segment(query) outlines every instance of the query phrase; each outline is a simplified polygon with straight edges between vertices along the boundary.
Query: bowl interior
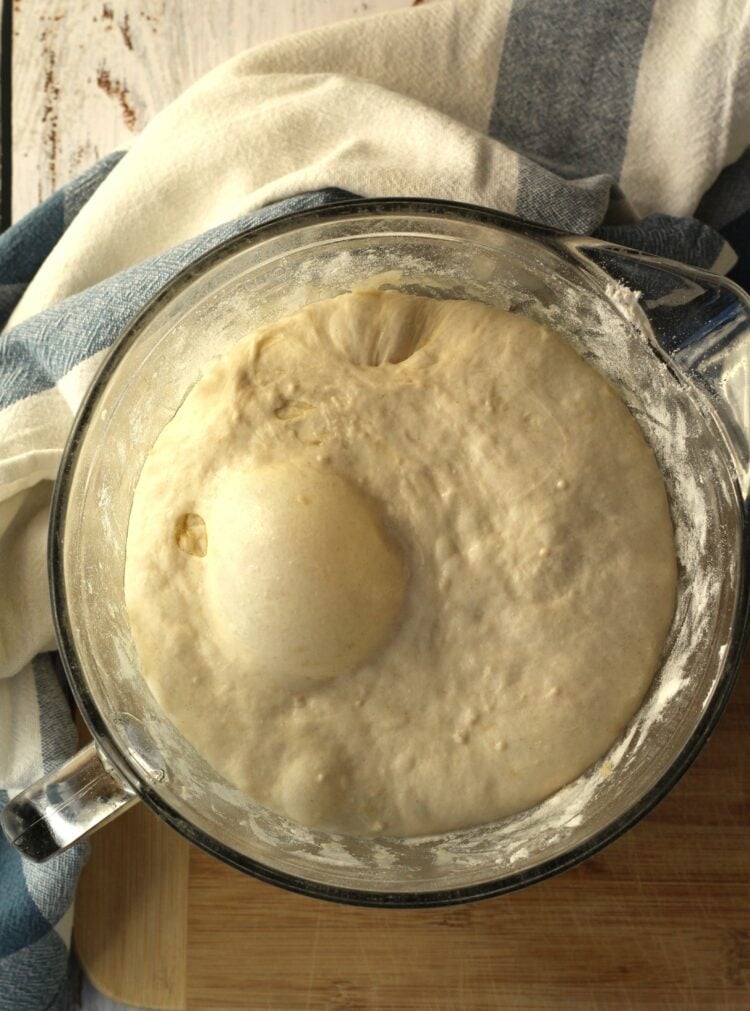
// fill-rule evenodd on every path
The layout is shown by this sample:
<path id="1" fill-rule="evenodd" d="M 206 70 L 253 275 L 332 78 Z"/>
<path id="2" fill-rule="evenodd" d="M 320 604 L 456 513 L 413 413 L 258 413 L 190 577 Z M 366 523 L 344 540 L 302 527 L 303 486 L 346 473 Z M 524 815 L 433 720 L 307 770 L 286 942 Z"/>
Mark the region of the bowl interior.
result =
<path id="1" fill-rule="evenodd" d="M 569 251 L 564 240 L 446 215 L 354 213 L 305 223 L 260 239 L 250 235 L 234 240 L 171 285 L 126 334 L 103 369 L 81 413 L 63 468 L 56 518 L 56 610 L 64 657 L 82 706 L 105 752 L 158 811 L 199 844 L 245 869 L 318 894 L 399 902 L 426 902 L 502 891 L 553 872 L 616 835 L 669 786 L 680 756 L 700 732 L 701 720 L 720 689 L 733 628 L 738 590 L 741 525 L 730 462 L 722 438 L 700 396 L 672 366 L 647 331 Z M 642 709 L 609 754 L 576 781 L 530 811 L 492 824 L 430 838 L 365 840 L 310 831 L 256 805 L 216 774 L 162 715 L 140 673 L 124 607 L 123 580 L 127 527 L 133 490 L 149 448 L 210 360 L 257 326 L 307 304 L 363 285 L 395 288 L 441 298 L 471 298 L 523 313 L 556 328 L 580 353 L 615 384 L 653 446 L 667 482 L 680 560 L 678 607 L 663 662 Z"/>

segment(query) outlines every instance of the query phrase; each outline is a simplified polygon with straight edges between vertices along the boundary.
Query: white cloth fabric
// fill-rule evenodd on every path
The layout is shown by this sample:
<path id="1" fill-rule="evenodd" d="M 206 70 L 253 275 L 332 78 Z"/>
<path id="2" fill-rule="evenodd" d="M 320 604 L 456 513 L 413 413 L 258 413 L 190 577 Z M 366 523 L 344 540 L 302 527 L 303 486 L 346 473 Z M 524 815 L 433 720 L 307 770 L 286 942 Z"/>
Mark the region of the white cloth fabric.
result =
<path id="1" fill-rule="evenodd" d="M 317 29 L 263 45 L 220 65 L 153 119 L 66 233 L 24 295 L 11 320 L 11 325 L 122 269 L 251 210 L 293 194 L 333 185 L 366 196 L 421 196 L 460 200 L 514 212 L 516 207 L 519 153 L 486 135 L 498 86 L 498 69 L 511 10 L 511 0 L 437 0 L 433 3 Z M 638 214 L 690 215 L 724 166 L 736 160 L 750 142 L 750 7 L 745 0 L 655 0 L 642 53 L 620 181 Z"/>

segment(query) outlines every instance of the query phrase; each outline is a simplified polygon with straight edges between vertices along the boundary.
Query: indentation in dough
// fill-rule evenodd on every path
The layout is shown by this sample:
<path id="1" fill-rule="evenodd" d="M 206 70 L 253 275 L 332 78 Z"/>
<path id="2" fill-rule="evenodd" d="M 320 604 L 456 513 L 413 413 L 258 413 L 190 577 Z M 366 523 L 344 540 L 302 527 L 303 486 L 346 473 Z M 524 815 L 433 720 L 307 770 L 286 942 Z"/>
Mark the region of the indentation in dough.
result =
<path id="1" fill-rule="evenodd" d="M 186 554 L 197 557 L 205 557 L 207 553 L 207 547 L 208 541 L 206 523 L 200 515 L 193 513 L 185 513 L 178 518 L 175 529 L 175 537 L 178 547 Z"/>
<path id="2" fill-rule="evenodd" d="M 333 311 L 320 318 L 319 322 L 328 339 L 353 365 L 365 367 L 396 366 L 406 361 L 426 342 L 431 328 L 426 324 L 421 304 L 416 300 L 400 297 L 384 300 L 381 292 L 370 292 L 333 306 Z"/>
<path id="3" fill-rule="evenodd" d="M 396 343 L 386 334 L 379 333 L 374 335 L 374 344 L 373 351 L 374 359 L 365 363 L 367 368 L 375 368 L 387 365 L 397 365 L 404 362 L 413 355 L 417 348 L 416 344 L 404 342 Z"/>
<path id="4" fill-rule="evenodd" d="M 273 411 L 276 418 L 283 421 L 292 420 L 296 420 L 302 417 L 310 411 L 314 409 L 314 405 L 301 400 L 284 400 L 282 404 Z"/>

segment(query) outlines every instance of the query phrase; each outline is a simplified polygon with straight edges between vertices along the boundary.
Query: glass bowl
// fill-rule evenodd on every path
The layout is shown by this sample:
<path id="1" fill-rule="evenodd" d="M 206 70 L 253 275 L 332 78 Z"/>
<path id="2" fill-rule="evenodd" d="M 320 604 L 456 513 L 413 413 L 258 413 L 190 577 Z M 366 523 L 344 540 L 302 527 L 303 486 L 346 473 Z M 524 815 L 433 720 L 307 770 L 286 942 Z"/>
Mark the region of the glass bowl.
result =
<path id="1" fill-rule="evenodd" d="M 495 895 L 530 884 L 579 862 L 619 836 L 669 792 L 704 744 L 726 703 L 743 654 L 747 625 L 750 303 L 736 286 L 708 273 L 583 237 L 566 235 L 479 208 L 439 201 L 383 200 L 344 202 L 249 229 L 211 251 L 177 276 L 140 312 L 115 344 L 80 410 L 61 466 L 51 518 L 50 560 L 53 606 L 63 664 L 94 741 L 61 769 L 13 799 L 2 816 L 6 832 L 25 855 L 44 860 L 140 799 L 194 843 L 228 863 L 267 881 L 320 898 L 384 906 L 435 906 Z M 668 487 L 680 563 L 677 611 L 659 671 L 639 712 L 609 753 L 583 776 L 534 808 L 494 823 L 426 838 L 373 840 L 309 830 L 257 805 L 217 775 L 163 715 L 141 676 L 124 607 L 123 581 L 126 535 L 133 491 L 147 452 L 210 360 L 251 330 L 314 301 L 364 284 L 448 298 L 471 298 L 527 315 L 552 326 L 616 386 L 653 446 Z"/>

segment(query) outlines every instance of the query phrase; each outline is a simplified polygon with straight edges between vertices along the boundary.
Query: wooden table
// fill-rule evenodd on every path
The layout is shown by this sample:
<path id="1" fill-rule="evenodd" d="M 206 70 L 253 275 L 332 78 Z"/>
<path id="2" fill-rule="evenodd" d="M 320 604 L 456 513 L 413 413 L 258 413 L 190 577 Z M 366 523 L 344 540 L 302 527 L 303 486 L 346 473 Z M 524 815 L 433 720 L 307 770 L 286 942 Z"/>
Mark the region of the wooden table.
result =
<path id="1" fill-rule="evenodd" d="M 384 1011 L 492 1011 L 496 1009 L 544 1009 L 548 1011 L 741 1011 L 750 1005 L 750 668 L 748 664 L 717 731 L 687 775 L 654 812 L 606 850 L 571 871 L 529 889 L 489 901 L 441 910 L 384 910 L 344 907 L 293 895 L 246 877 L 189 845 L 143 807 L 135 808 L 94 836 L 92 857 L 83 874 L 76 910 L 76 945 L 95 985 L 119 997 L 147 1007 L 210 1009 Z"/>
<path id="2" fill-rule="evenodd" d="M 114 995 L 144 1005 L 181 1008 L 495 1009 L 728 1009 L 750 1008 L 750 673 L 747 669 L 719 727 L 693 769 L 652 815 L 603 853 L 569 873 L 521 893 L 472 906 L 440 911 L 381 911 L 338 907 L 284 893 L 246 878 L 189 846 L 140 807 L 94 837 L 92 858 L 83 876 L 76 912 L 76 943 L 93 980 Z M 256 42 L 330 21 L 408 5 L 408 0 L 137 0 L 5 0 L 2 48 L 4 93 L 2 201 L 6 226 L 102 155 L 125 144 L 162 107 L 214 64 Z"/>

